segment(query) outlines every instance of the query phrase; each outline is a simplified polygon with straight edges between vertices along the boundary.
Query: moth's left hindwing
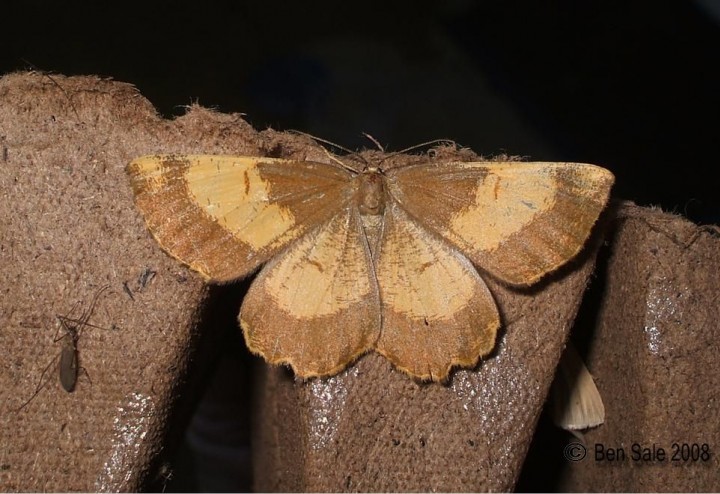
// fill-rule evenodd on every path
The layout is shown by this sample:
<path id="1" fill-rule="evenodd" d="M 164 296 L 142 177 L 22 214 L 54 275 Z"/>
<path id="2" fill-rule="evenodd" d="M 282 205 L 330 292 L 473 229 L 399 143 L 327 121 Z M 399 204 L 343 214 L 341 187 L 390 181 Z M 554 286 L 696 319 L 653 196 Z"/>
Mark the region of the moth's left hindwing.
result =
<path id="1" fill-rule="evenodd" d="M 254 281 L 243 303 L 240 314 L 240 320 L 248 347 L 271 363 L 285 363 L 292 366 L 297 375 L 304 377 L 322 376 L 339 372 L 360 355 L 373 348 L 380 333 L 379 295 L 369 250 L 357 208 L 349 207 L 342 210 L 327 223 L 315 229 L 265 266 Z"/>

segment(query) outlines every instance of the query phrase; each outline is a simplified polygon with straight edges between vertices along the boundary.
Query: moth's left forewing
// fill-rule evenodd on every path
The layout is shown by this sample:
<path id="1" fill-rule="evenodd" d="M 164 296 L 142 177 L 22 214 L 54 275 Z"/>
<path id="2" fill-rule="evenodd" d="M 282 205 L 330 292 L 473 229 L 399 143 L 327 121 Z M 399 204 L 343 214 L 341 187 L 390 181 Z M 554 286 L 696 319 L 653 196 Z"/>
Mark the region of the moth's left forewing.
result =
<path id="1" fill-rule="evenodd" d="M 529 285 L 568 262 L 581 250 L 601 212 L 607 203 L 614 177 L 608 170 L 592 165 L 569 163 L 532 162 L 526 163 L 468 162 L 451 162 L 398 168 L 389 172 L 387 182 L 390 195 L 416 220 L 454 244 L 478 266 L 499 279 L 514 285 Z"/>
<path id="2" fill-rule="evenodd" d="M 135 194 L 135 201 L 153 235 L 165 251 L 211 280 L 228 281 L 245 276 L 317 225 L 324 223 L 349 201 L 352 192 L 349 173 L 335 166 L 319 163 L 259 157 L 208 155 L 161 155 L 136 158 L 127 166 Z"/>

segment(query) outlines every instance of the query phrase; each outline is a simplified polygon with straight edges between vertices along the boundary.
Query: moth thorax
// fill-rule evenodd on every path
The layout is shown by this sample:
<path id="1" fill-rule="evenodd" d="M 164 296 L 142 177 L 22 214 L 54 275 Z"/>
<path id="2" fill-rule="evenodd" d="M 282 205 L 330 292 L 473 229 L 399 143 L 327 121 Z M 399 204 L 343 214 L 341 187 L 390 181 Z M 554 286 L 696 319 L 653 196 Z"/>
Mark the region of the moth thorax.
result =
<path id="1" fill-rule="evenodd" d="M 367 168 L 358 178 L 360 182 L 358 190 L 357 201 L 360 213 L 364 215 L 379 215 L 383 213 L 384 209 L 384 202 L 383 179 L 380 171 L 376 168 Z"/>

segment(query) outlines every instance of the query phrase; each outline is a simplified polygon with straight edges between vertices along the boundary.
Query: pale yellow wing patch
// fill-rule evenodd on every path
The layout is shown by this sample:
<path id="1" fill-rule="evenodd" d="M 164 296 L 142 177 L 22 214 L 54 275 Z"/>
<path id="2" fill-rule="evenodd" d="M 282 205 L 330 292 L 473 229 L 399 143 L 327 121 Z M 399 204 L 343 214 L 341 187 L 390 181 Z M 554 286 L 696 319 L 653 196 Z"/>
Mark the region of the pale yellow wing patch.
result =
<path id="1" fill-rule="evenodd" d="M 161 155 L 138 158 L 128 166 L 138 208 L 143 214 L 151 232 L 166 251 L 210 279 L 217 281 L 226 281 L 245 276 L 288 244 L 299 238 L 312 227 L 326 221 L 352 198 L 351 175 L 342 169 L 325 164 L 258 157 Z"/>
<path id="2" fill-rule="evenodd" d="M 534 163 L 454 162 L 399 168 L 388 172 L 388 188 L 390 193 L 410 215 L 454 244 L 477 265 L 503 281 L 516 285 L 530 285 L 567 262 L 581 250 L 595 222 L 607 203 L 614 178 L 610 172 L 597 166 L 572 163 Z"/>
<path id="3" fill-rule="evenodd" d="M 424 229 L 408 216 L 393 202 L 386 205 L 384 229 L 377 266 L 377 276 L 381 300 L 383 325 L 376 349 L 403 371 L 419 379 L 445 380 L 454 365 L 466 367 L 474 366 L 480 357 L 489 353 L 494 348 L 496 333 L 500 323 L 495 303 L 487 287 L 469 261 L 448 244 Z"/>
<path id="4" fill-rule="evenodd" d="M 239 240 L 248 244 L 255 250 L 259 250 L 275 242 L 285 233 L 291 230 L 296 222 L 292 209 L 270 201 L 272 184 L 261 177 L 257 158 L 243 157 L 221 159 L 213 158 L 196 161 L 187 169 L 184 177 L 190 197 L 212 218 L 221 226 Z"/>
<path id="5" fill-rule="evenodd" d="M 320 228 L 311 232 L 263 268 L 253 283 L 243 303 L 240 320 L 248 347 L 271 363 L 287 363 L 302 378 L 331 375 L 340 371 L 356 358 L 373 347 L 380 331 L 379 296 L 369 251 L 356 208 L 347 208 Z"/>

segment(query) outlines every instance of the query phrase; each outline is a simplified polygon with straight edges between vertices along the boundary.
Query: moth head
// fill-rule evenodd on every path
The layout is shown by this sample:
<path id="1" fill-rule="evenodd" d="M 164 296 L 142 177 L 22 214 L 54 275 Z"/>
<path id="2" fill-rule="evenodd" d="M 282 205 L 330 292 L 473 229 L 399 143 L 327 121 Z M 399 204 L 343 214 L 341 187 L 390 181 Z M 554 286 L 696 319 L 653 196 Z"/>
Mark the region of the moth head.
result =
<path id="1" fill-rule="evenodd" d="M 375 166 L 367 166 L 357 178 L 359 185 L 357 195 L 357 203 L 360 213 L 364 215 L 383 215 L 385 202 L 383 181 L 384 183 L 384 174 L 381 169 Z"/>

